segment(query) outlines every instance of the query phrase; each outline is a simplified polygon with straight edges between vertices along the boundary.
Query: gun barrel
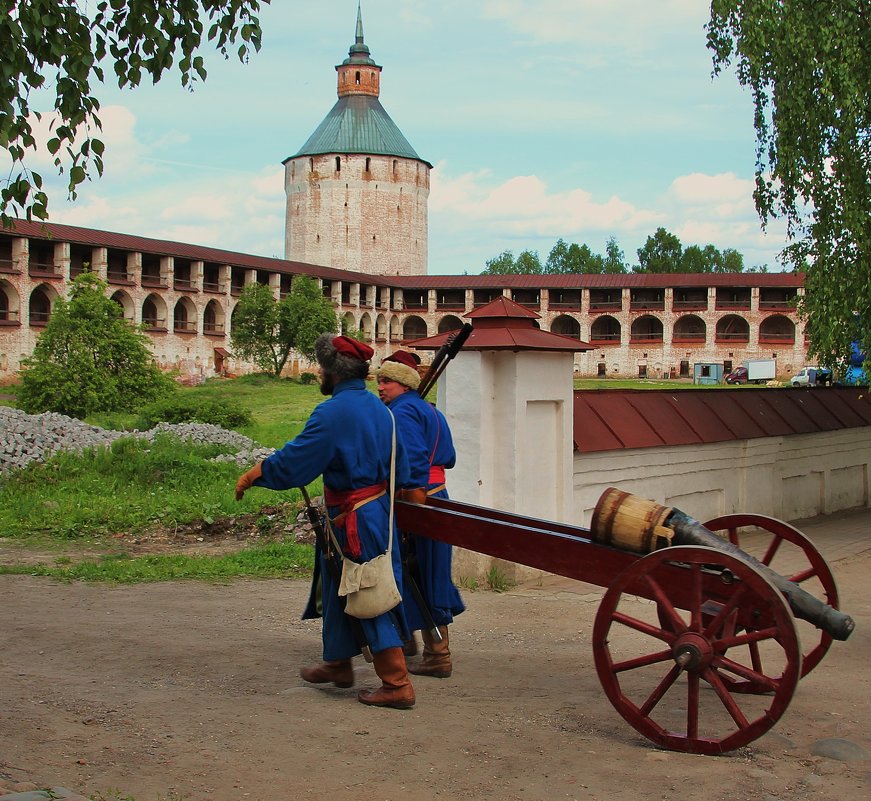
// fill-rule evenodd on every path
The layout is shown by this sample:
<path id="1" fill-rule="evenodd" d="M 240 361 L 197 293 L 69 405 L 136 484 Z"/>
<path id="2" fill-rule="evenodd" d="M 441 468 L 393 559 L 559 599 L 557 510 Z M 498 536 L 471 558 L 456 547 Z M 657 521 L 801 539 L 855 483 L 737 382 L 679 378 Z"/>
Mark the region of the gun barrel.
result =
<path id="1" fill-rule="evenodd" d="M 826 604 L 803 589 L 797 584 L 785 578 L 738 547 L 716 535 L 696 520 L 677 509 L 673 509 L 663 524 L 674 531 L 672 545 L 698 545 L 718 549 L 751 564 L 768 578 L 785 597 L 793 613 L 797 617 L 810 623 L 839 641 L 847 640 L 856 626 L 851 617 Z"/>

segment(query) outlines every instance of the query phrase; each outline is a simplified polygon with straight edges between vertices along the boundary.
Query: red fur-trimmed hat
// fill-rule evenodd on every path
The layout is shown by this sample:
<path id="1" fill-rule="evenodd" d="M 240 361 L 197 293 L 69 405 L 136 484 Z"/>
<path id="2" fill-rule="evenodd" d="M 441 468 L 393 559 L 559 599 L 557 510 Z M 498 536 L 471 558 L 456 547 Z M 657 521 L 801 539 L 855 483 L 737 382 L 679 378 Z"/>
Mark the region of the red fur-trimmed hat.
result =
<path id="1" fill-rule="evenodd" d="M 332 344 L 338 353 L 348 357 L 358 359 L 362 361 L 369 361 L 374 354 L 374 350 L 366 344 L 354 339 L 342 335 L 332 338 Z"/>
<path id="2" fill-rule="evenodd" d="M 377 379 L 384 378 L 395 381 L 413 390 L 417 389 L 421 380 L 414 355 L 406 351 L 397 351 L 384 359 L 377 373 Z"/>

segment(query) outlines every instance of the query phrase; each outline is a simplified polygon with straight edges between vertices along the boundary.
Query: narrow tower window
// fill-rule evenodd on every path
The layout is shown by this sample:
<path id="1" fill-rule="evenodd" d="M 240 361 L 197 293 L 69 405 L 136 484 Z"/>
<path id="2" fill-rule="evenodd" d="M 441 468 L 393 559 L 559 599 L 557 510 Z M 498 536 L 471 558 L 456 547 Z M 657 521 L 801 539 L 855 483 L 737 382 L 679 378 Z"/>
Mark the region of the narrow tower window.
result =
<path id="1" fill-rule="evenodd" d="M 338 155 L 335 159 L 335 168 L 338 173 L 341 169 L 341 165 L 340 158 Z"/>
<path id="2" fill-rule="evenodd" d="M 358 70 L 356 73 L 356 80 L 355 78 L 356 85 L 360 85 L 361 83 L 361 74 Z"/>
<path id="3" fill-rule="evenodd" d="M 309 161 L 310 171 L 313 172 L 314 170 L 314 162 L 313 158 L 310 158 Z"/>
<path id="4" fill-rule="evenodd" d="M 367 156 L 365 163 L 365 172 L 369 174 L 370 170 L 371 158 Z"/>

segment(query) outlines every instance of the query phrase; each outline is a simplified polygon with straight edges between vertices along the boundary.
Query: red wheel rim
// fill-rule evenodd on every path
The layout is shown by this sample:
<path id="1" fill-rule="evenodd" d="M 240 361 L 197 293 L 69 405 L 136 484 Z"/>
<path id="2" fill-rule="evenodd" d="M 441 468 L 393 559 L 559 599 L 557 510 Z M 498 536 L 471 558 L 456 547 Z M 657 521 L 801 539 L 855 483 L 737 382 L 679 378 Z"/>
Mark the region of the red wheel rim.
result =
<path id="1" fill-rule="evenodd" d="M 839 609 L 838 591 L 834 577 L 826 561 L 809 538 L 796 528 L 778 519 L 756 514 L 733 514 L 719 517 L 705 523 L 705 527 L 714 532 L 728 532 L 729 542 L 743 549 L 742 540 L 747 541 L 749 534 L 748 529 L 756 529 L 761 536 L 761 553 L 753 555 L 764 564 L 818 597 L 834 609 Z M 803 643 L 802 678 L 812 671 L 819 663 L 828 651 L 833 641 L 831 635 L 808 624 L 799 623 Z M 805 562 L 796 566 L 796 558 L 784 552 L 791 549 L 782 547 L 785 541 L 803 553 Z M 786 572 L 778 567 L 778 558 L 789 562 L 790 569 Z"/>
<path id="2" fill-rule="evenodd" d="M 719 754 L 740 748 L 768 731 L 785 712 L 801 674 L 801 655 L 792 615 L 780 591 L 752 565 L 715 549 L 682 545 L 648 554 L 620 574 L 601 600 L 593 631 L 594 661 L 606 695 L 623 718 L 650 740 L 672 750 L 703 754 Z M 680 609 L 673 600 L 674 565 L 679 565 L 684 586 L 680 597 L 692 599 Z M 766 695 L 735 693 L 730 685 L 740 680 L 766 689 Z M 746 625 L 746 619 L 759 619 L 759 629 Z M 735 626 L 738 616 L 745 620 L 745 625 Z M 639 600 L 640 595 L 654 602 Z"/>

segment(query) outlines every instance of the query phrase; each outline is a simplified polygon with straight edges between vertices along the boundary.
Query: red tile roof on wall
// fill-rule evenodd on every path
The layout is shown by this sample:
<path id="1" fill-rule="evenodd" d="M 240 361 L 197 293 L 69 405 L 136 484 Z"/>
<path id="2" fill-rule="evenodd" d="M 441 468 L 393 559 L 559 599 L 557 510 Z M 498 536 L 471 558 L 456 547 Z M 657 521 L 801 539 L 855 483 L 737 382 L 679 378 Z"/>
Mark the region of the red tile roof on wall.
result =
<path id="1" fill-rule="evenodd" d="M 552 275 L 546 274 L 524 275 L 430 275 L 414 276 L 376 275 L 299 262 L 240 253 L 203 246 L 46 222 L 16 220 L 16 229 L 0 229 L 0 234 L 8 234 L 163 255 L 291 274 L 304 274 L 329 280 L 340 280 L 371 285 L 413 289 L 465 288 L 474 289 L 547 289 L 705 287 L 801 287 L 805 283 L 803 273 L 654 274 L 586 275 Z"/>
<path id="2" fill-rule="evenodd" d="M 340 280 L 379 285 L 394 285 L 388 278 L 282 259 L 258 256 L 196 245 L 53 223 L 45 223 L 34 221 L 16 220 L 14 229 L 0 228 L 0 234 L 42 239 L 50 239 L 95 247 L 104 247 L 153 254 L 185 258 L 194 261 L 201 261 L 288 274 L 303 274 L 330 280 Z"/>
<path id="3" fill-rule="evenodd" d="M 587 274 L 477 275 L 461 275 L 395 276 L 390 279 L 397 286 L 408 288 L 451 288 L 459 286 L 472 289 L 501 288 L 538 288 L 561 289 L 590 288 L 599 289 L 693 287 L 801 287 L 804 283 L 804 273 L 783 272 L 779 273 L 752 273 L 654 274 L 632 273 L 615 275 Z"/>
<path id="4" fill-rule="evenodd" d="M 664 446 L 701 444 L 736 440 L 840 430 L 871 425 L 871 394 L 863 387 L 834 387 L 828 388 L 625 390 L 578 390 L 574 392 L 573 438 L 575 450 L 582 453 Z"/>

